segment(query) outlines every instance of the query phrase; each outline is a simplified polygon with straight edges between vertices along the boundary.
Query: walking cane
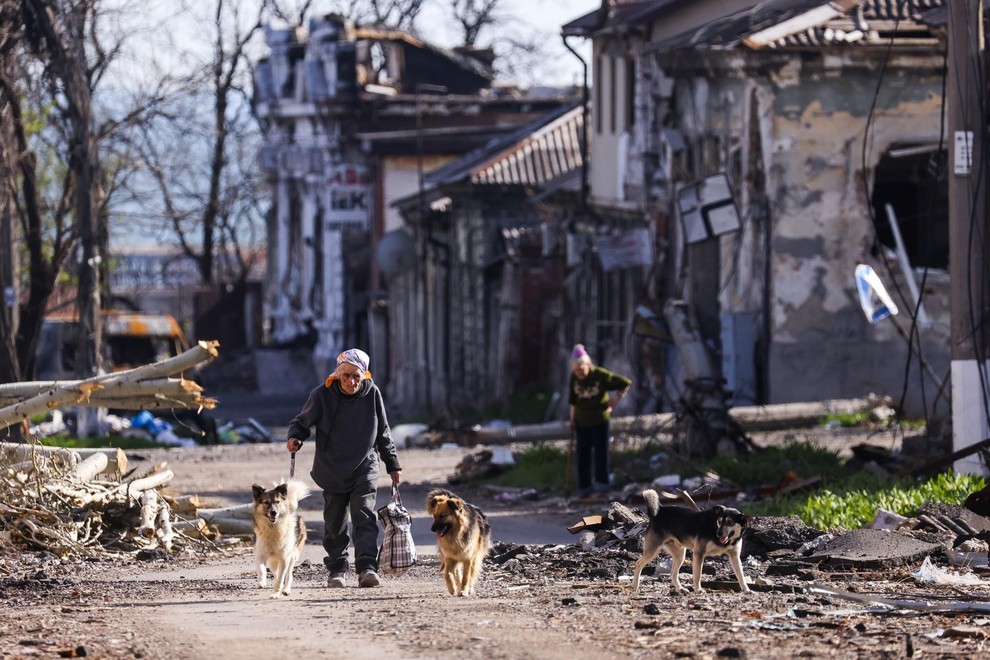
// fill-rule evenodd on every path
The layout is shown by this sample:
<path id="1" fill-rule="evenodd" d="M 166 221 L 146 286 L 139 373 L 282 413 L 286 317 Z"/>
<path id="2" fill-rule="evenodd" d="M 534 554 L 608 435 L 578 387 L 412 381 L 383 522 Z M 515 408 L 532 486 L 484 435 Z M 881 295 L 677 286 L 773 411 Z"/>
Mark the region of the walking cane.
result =
<path id="1" fill-rule="evenodd" d="M 569 496 L 573 490 L 573 457 L 575 449 L 575 432 L 573 428 L 570 428 L 569 435 L 566 461 L 565 484 L 565 494 Z"/>

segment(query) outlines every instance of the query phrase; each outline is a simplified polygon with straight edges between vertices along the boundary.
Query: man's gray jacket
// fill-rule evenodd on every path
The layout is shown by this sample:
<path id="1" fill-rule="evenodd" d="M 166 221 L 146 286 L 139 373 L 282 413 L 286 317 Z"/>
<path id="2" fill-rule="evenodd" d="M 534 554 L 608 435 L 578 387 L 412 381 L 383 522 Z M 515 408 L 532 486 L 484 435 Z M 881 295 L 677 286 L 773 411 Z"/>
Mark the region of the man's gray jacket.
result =
<path id="1" fill-rule="evenodd" d="M 310 428 L 315 427 L 316 448 L 311 475 L 315 483 L 328 493 L 348 492 L 358 484 L 377 481 L 379 456 L 390 473 L 401 469 L 390 433 L 381 392 L 371 379 L 364 380 L 356 394 L 348 395 L 341 390 L 338 380 L 328 379 L 329 385 L 321 385 L 312 391 L 299 414 L 290 423 L 288 437 L 306 440 L 310 435 Z"/>

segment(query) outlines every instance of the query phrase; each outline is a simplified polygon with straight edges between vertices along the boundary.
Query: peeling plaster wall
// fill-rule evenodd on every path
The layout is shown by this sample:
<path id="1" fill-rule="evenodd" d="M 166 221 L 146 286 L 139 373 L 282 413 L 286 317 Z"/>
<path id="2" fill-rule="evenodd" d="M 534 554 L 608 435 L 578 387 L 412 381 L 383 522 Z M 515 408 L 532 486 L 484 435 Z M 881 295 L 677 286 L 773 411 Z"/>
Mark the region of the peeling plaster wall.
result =
<path id="1" fill-rule="evenodd" d="M 658 57 L 658 68 L 674 81 L 672 94 L 654 86 L 653 116 L 658 127 L 678 129 L 684 136 L 690 157 L 671 182 L 676 186 L 721 170 L 727 172 L 735 190 L 743 229 L 719 238 L 719 314 L 761 315 L 768 304 L 769 355 L 757 368 L 764 368 L 768 404 L 853 397 L 874 393 L 900 397 L 904 386 L 908 349 L 892 320 L 870 326 L 861 309 L 853 275 L 857 263 L 872 264 L 903 312 L 897 319 L 907 330 L 912 302 L 898 299 L 894 280 L 907 296 L 905 277 L 895 259 L 892 273 L 870 252 L 875 237 L 866 186 L 872 191 L 874 167 L 890 146 L 939 142 L 942 83 L 939 56 L 892 56 L 877 93 L 881 52 L 841 55 L 779 55 L 775 65 L 755 53 L 749 60 L 736 53 Z M 949 362 L 948 281 L 938 274 L 926 282 L 926 309 L 933 323 L 921 330 L 922 354 L 936 374 L 945 375 Z M 921 369 L 914 358 L 908 376 L 906 414 L 922 417 Z M 926 376 L 924 396 L 930 405 L 938 386 Z M 863 141 L 873 105 L 864 165 Z M 769 230 L 769 265 L 765 244 Z"/>
<path id="2" fill-rule="evenodd" d="M 772 251 L 772 341 L 769 365 L 770 401 L 774 403 L 866 395 L 870 392 L 901 396 L 907 347 L 891 320 L 870 326 L 860 308 L 853 275 L 857 263 L 872 264 L 891 291 L 894 287 L 883 265 L 869 254 L 874 236 L 864 178 L 864 137 L 880 71 L 836 61 L 784 69 L 775 79 L 769 183 L 773 224 Z M 865 175 L 872 190 L 873 169 L 881 156 L 895 143 L 939 141 L 941 101 L 940 59 L 907 58 L 889 63 L 873 112 L 865 156 Z M 945 313 L 924 334 L 925 356 L 939 374 L 948 366 L 948 325 Z M 919 392 L 909 394 L 909 413 L 921 414 Z"/>

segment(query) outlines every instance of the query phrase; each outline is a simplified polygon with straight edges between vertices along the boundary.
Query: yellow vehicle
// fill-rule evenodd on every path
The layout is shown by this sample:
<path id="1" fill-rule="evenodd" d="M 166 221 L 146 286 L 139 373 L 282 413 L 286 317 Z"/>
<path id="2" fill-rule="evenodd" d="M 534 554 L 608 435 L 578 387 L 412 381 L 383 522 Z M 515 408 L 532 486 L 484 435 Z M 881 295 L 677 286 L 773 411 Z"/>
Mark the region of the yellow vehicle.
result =
<path id="1" fill-rule="evenodd" d="M 104 357 L 107 369 L 116 371 L 154 362 L 180 354 L 189 348 L 190 343 L 178 322 L 171 315 L 159 313 L 108 310 L 102 312 Z M 37 380 L 62 380 L 75 378 L 74 367 L 78 328 L 78 316 L 73 314 L 54 314 L 46 317 L 43 323 L 37 351 Z"/>

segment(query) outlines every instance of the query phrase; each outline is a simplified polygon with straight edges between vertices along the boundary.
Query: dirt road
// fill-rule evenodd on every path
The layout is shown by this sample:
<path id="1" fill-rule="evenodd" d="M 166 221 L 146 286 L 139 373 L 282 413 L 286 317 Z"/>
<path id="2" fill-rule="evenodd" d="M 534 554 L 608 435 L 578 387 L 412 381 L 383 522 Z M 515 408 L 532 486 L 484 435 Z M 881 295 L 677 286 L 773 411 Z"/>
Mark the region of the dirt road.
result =
<path id="1" fill-rule="evenodd" d="M 768 575 L 768 562 L 748 561 L 745 567 L 755 593 L 740 594 L 725 562 L 707 563 L 704 593 L 672 595 L 666 576 L 647 580 L 640 595 L 631 597 L 626 586 L 634 554 L 580 551 L 565 527 L 583 515 L 602 512 L 606 505 L 583 508 L 545 502 L 506 503 L 471 495 L 491 516 L 495 541 L 533 544 L 504 564 L 486 564 L 476 597 L 453 598 L 443 588 L 422 501 L 427 488 L 443 482 L 467 449 L 403 451 L 405 474 L 404 501 L 415 516 L 414 533 L 422 561 L 413 570 L 374 589 L 326 589 L 322 563 L 320 497 L 311 495 L 303 511 L 310 537 L 291 598 L 275 601 L 256 585 L 249 547 L 226 558 L 192 556 L 131 562 L 63 560 L 34 554 L 0 557 L 0 658 L 69 657 L 72 652 L 111 658 L 376 658 L 499 658 L 762 657 L 845 657 L 890 656 L 976 657 L 989 652 L 986 615 L 904 614 L 808 593 L 809 575 Z M 177 493 L 195 493 L 220 505 L 248 502 L 251 484 L 274 481 L 288 472 L 288 458 L 282 445 L 245 445 L 149 452 L 132 460 L 168 461 L 176 476 L 170 488 Z M 866 593 L 936 602 L 960 599 L 959 587 L 918 584 L 911 577 L 911 567 L 866 574 L 811 572 L 814 581 Z M 990 601 L 990 589 L 966 586 L 968 597 Z M 297 475 L 306 477 L 311 456 L 299 456 Z"/>

